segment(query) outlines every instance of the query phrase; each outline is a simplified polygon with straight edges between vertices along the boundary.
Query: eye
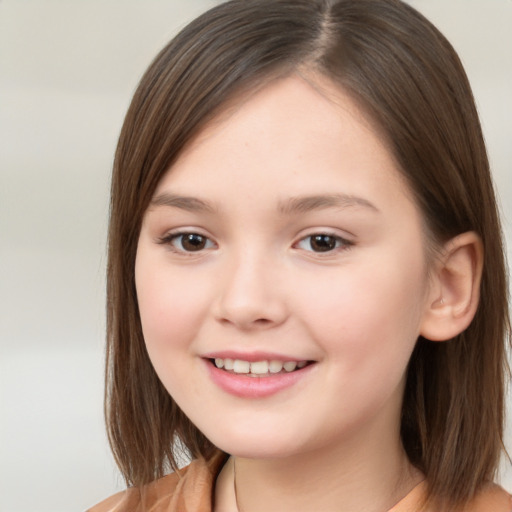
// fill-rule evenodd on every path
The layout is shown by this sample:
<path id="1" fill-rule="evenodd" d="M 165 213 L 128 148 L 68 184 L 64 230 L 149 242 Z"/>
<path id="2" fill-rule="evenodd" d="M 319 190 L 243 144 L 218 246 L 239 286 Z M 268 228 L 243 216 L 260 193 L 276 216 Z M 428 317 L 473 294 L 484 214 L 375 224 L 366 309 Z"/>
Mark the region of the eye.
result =
<path id="1" fill-rule="evenodd" d="M 316 253 L 329 252 L 341 248 L 346 248 L 352 245 L 352 243 L 338 236 L 322 233 L 318 233 L 306 237 L 302 239 L 297 243 L 297 247 L 304 250 L 309 251 L 318 252 Z"/>
<path id="2" fill-rule="evenodd" d="M 162 238 L 160 242 L 164 244 L 169 244 L 172 248 L 178 252 L 197 252 L 214 247 L 214 243 L 207 237 L 198 233 L 189 232 L 191 233 L 178 233 L 170 234 Z"/>

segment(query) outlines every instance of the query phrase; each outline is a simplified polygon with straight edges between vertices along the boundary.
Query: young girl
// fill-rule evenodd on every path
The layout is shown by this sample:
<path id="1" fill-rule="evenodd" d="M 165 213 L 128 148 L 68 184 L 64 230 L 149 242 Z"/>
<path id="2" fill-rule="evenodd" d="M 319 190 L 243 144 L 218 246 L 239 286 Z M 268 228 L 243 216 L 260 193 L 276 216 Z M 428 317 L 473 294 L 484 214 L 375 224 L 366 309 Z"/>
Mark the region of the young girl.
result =
<path id="1" fill-rule="evenodd" d="M 424 511 L 511 512 L 512 498 L 492 482 L 503 446 L 505 346 L 508 339 L 507 287 L 499 221 L 481 129 L 465 73 L 452 47 L 426 19 L 400 0 L 235 0 L 219 5 L 190 24 L 157 57 L 141 81 L 127 115 L 118 146 L 113 177 L 108 276 L 107 423 L 114 455 L 130 489 L 94 507 L 91 511 L 242 512 L 403 512 Z M 178 469 L 184 455 L 193 458 L 189 467 Z"/>

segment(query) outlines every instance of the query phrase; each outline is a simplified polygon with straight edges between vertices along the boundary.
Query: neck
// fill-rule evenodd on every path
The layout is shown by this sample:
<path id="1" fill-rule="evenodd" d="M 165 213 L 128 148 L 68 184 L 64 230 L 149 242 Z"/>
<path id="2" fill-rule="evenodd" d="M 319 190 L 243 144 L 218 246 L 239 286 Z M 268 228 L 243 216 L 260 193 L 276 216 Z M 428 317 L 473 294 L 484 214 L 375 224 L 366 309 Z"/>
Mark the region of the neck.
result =
<path id="1" fill-rule="evenodd" d="M 311 452 L 280 459 L 249 459 L 240 457 L 232 458 L 225 468 L 224 481 L 229 482 L 232 494 L 231 507 L 217 509 L 244 512 L 308 512 L 315 510 L 338 512 L 386 512 L 422 480 L 422 475 L 410 465 L 397 436 L 395 442 L 359 443 L 354 441 L 342 448 L 335 449 L 331 446 Z"/>

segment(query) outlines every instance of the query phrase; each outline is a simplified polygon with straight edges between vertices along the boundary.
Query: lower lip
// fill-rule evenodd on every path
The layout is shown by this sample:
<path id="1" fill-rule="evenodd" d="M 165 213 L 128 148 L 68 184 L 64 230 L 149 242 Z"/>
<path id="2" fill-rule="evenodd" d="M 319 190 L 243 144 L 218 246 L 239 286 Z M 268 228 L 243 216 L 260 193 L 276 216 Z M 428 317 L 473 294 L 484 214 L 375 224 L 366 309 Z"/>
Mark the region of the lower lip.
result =
<path id="1" fill-rule="evenodd" d="M 263 398 L 271 396 L 295 385 L 309 374 L 314 364 L 310 364 L 301 369 L 288 373 L 281 373 L 264 377 L 251 377 L 246 375 L 231 373 L 218 368 L 209 360 L 205 360 L 210 376 L 214 383 L 224 391 L 235 396 L 245 398 Z"/>

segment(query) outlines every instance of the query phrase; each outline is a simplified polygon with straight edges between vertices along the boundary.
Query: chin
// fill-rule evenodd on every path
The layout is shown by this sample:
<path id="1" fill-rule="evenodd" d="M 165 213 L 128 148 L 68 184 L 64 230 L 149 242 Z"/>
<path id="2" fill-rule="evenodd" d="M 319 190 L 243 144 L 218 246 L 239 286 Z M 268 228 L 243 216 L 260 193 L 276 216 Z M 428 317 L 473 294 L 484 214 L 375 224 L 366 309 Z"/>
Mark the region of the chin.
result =
<path id="1" fill-rule="evenodd" d="M 245 434 L 240 432 L 230 434 L 223 432 L 221 436 L 217 437 L 215 435 L 207 436 L 213 444 L 223 451 L 237 457 L 252 459 L 280 459 L 296 455 L 302 452 L 305 448 L 300 446 L 292 436 L 282 437 L 272 434 L 263 436 L 261 432 L 253 431 Z"/>

